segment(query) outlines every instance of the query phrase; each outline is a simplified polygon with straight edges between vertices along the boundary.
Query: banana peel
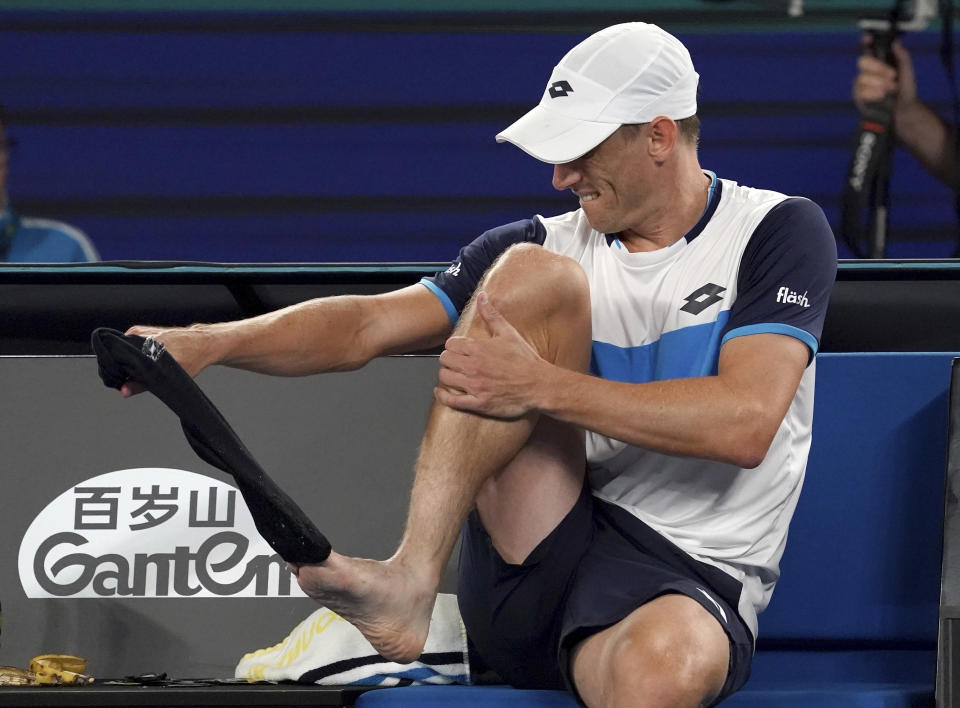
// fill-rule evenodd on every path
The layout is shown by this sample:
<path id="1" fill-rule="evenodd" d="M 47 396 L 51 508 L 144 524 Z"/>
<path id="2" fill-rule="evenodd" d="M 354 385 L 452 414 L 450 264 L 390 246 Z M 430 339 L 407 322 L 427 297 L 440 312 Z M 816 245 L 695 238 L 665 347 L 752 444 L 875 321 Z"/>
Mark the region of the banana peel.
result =
<path id="1" fill-rule="evenodd" d="M 72 655 L 58 654 L 45 654 L 34 657 L 30 662 L 27 670 L 20 669 L 13 667 L 0 667 L 0 685 L 23 686 L 52 685 L 63 685 L 67 684 L 84 685 L 94 682 L 94 678 L 83 673 L 88 663 L 86 659 Z"/>
<path id="2" fill-rule="evenodd" d="M 34 672 L 14 667 L 6 666 L 0 666 L 0 686 L 35 686 L 39 685 L 36 675 Z"/>
<path id="3" fill-rule="evenodd" d="M 30 662 L 28 669 L 35 673 L 39 684 L 44 685 L 78 684 L 83 685 L 94 682 L 93 678 L 83 673 L 88 663 L 86 659 L 72 655 L 58 654 L 45 654 L 34 657 Z"/>

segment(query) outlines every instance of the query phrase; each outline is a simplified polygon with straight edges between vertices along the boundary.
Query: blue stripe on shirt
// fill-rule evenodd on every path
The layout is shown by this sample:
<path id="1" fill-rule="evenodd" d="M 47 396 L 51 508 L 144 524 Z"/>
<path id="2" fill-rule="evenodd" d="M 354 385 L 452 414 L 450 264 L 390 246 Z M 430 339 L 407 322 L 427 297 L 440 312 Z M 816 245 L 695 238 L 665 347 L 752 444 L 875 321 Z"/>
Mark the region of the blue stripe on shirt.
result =
<path id="1" fill-rule="evenodd" d="M 717 373 L 718 355 L 722 330 L 729 317 L 729 310 L 720 313 L 716 321 L 664 333 L 660 340 L 649 344 L 631 347 L 621 347 L 607 343 L 594 341 L 592 350 L 591 373 L 606 379 L 634 383 L 643 383 L 651 381 L 713 375 Z"/>

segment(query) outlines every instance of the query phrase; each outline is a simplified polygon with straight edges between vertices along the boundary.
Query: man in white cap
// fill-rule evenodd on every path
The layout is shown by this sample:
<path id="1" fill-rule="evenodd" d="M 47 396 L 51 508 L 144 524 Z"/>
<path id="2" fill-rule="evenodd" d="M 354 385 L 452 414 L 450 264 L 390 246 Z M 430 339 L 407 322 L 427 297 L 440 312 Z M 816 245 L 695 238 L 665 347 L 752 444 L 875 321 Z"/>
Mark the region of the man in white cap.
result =
<path id="1" fill-rule="evenodd" d="M 575 47 L 557 64 L 538 106 L 498 136 L 555 167 L 553 185 L 579 196 L 580 209 L 552 218 L 537 217 L 491 230 L 466 247 L 448 271 L 387 295 L 319 299 L 246 321 L 172 330 L 132 329 L 159 337 L 192 374 L 215 362 L 285 376 L 357 367 L 378 355 L 439 345 L 447 338 L 433 407 L 419 457 L 405 534 L 395 555 L 383 562 L 332 555 L 325 563 L 295 569 L 302 589 L 355 624 L 385 657 L 408 662 L 421 652 L 440 578 L 461 529 L 459 604 L 476 654 L 509 683 L 519 687 L 566 688 L 587 706 L 697 706 L 714 704 L 739 688 L 748 677 L 759 613 L 772 593 L 789 523 L 801 487 L 810 439 L 815 354 L 836 266 L 835 241 L 819 207 L 805 199 L 746 188 L 702 170 L 697 160 L 696 73 L 684 45 L 654 25 L 631 23 L 606 28 Z"/>

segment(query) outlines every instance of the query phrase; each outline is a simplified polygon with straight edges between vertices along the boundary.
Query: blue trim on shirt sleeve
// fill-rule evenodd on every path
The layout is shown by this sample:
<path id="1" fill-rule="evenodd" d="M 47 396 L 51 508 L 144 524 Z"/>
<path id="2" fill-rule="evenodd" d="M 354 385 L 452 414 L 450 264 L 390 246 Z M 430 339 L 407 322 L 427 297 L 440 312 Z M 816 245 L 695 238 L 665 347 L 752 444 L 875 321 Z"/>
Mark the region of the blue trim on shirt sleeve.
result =
<path id="1" fill-rule="evenodd" d="M 456 324 L 459 318 L 459 312 L 447 294 L 425 276 L 419 282 L 430 290 L 439 299 L 445 310 L 452 324 Z"/>
<path id="2" fill-rule="evenodd" d="M 769 333 L 781 334 L 793 337 L 800 340 L 810 348 L 813 355 L 817 354 L 818 348 L 818 341 L 813 335 L 802 329 L 788 325 L 779 323 L 761 323 L 763 324 L 748 325 L 731 330 L 725 334 L 721 341 L 721 346 L 731 339 L 754 334 Z"/>

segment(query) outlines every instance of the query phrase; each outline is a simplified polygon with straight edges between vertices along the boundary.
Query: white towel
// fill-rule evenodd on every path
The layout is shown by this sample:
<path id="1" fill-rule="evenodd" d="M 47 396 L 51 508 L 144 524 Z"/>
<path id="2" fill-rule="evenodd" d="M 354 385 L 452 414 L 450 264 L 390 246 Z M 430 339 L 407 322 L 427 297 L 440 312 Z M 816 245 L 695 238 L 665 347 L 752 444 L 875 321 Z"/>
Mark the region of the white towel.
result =
<path id="1" fill-rule="evenodd" d="M 423 652 L 417 661 L 405 664 L 388 661 L 378 654 L 358 630 L 340 616 L 326 608 L 320 608 L 295 627 L 283 641 L 272 647 L 248 653 L 241 658 L 235 670 L 235 677 L 252 681 L 275 681 L 290 680 L 327 685 L 389 686 L 417 684 L 471 684 L 466 635 L 454 594 L 439 594 L 433 610 L 429 632 Z"/>

